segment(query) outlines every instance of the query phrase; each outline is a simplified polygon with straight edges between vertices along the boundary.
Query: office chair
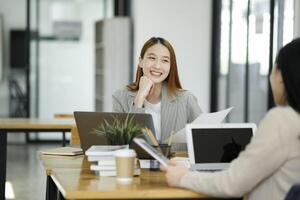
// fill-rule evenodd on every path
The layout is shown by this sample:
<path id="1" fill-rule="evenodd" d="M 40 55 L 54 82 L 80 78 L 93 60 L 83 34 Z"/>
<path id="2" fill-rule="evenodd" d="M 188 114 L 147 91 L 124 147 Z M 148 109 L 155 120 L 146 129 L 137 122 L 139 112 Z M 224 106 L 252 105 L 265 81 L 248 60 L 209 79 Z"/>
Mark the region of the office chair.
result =
<path id="1" fill-rule="evenodd" d="M 10 113 L 10 117 L 27 117 L 28 110 L 27 108 L 27 104 L 28 100 L 25 93 L 24 93 L 16 80 L 10 79 L 9 82 L 10 103 L 10 107 L 9 111 Z"/>

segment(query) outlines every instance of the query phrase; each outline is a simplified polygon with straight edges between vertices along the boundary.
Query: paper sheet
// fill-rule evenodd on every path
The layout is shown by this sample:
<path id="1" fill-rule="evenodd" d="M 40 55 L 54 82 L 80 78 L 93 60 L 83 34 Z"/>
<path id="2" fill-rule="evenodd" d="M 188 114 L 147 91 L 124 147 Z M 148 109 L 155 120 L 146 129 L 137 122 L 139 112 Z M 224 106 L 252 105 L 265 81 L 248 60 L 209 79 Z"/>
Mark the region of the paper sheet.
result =
<path id="1" fill-rule="evenodd" d="M 230 107 L 230 108 L 221 111 L 210 113 L 203 113 L 198 116 L 192 123 L 193 124 L 216 124 L 221 123 L 232 109 L 234 107 Z M 186 143 L 186 132 L 185 127 L 174 134 L 172 143 Z"/>

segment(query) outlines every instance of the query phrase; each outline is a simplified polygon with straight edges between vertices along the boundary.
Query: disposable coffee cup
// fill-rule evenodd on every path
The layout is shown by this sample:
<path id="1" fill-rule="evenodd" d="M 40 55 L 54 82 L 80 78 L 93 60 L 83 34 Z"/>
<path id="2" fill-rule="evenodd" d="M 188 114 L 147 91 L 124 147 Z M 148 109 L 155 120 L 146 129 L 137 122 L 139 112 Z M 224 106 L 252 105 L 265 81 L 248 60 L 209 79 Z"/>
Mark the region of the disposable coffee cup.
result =
<path id="1" fill-rule="evenodd" d="M 123 184 L 128 184 L 132 183 L 133 179 L 135 163 L 136 156 L 136 152 L 132 149 L 121 149 L 123 150 L 118 150 L 115 152 L 116 168 L 116 179 L 118 183 Z"/>

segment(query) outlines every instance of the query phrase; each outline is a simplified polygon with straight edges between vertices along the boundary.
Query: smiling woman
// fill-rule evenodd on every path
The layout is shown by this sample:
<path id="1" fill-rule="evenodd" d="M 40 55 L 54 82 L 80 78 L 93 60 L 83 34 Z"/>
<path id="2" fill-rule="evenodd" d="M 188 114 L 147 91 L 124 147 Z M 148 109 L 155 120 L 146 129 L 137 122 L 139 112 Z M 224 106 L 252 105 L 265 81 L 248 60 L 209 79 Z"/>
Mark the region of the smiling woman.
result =
<path id="1" fill-rule="evenodd" d="M 157 139 L 162 143 L 165 143 L 172 130 L 177 131 L 185 127 L 186 123 L 192 122 L 201 112 L 199 105 L 195 96 L 187 90 L 183 90 L 179 78 L 175 53 L 171 44 L 165 39 L 158 37 L 151 37 L 144 45 L 141 51 L 136 76 L 136 81 L 124 88 L 116 91 L 113 96 L 113 111 L 119 112 L 150 113 L 153 117 L 156 135 Z"/>

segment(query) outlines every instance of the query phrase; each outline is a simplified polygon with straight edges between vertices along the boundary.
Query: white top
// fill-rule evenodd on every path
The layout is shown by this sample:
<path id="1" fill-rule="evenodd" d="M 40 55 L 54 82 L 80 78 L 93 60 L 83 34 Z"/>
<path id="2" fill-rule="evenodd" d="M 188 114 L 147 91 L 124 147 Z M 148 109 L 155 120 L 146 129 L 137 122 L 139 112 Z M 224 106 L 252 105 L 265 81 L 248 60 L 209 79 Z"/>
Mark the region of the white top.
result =
<path id="1" fill-rule="evenodd" d="M 151 114 L 153 119 L 155 130 L 156 137 L 160 142 L 161 138 L 161 102 L 157 103 L 158 104 L 153 104 L 145 100 L 144 104 L 145 110 L 145 112 Z"/>
<path id="2" fill-rule="evenodd" d="M 292 185 L 296 183 L 300 183 L 300 114 L 289 107 L 278 107 L 269 111 L 261 123 L 255 135 L 252 139 L 250 143 L 237 159 L 232 162 L 227 170 L 213 173 L 197 172 L 188 172 L 181 180 L 178 186 L 184 187 L 200 193 L 221 197 L 236 197 L 245 196 L 250 200 L 263 200 L 267 199 L 278 200 L 282 200 Z"/>

